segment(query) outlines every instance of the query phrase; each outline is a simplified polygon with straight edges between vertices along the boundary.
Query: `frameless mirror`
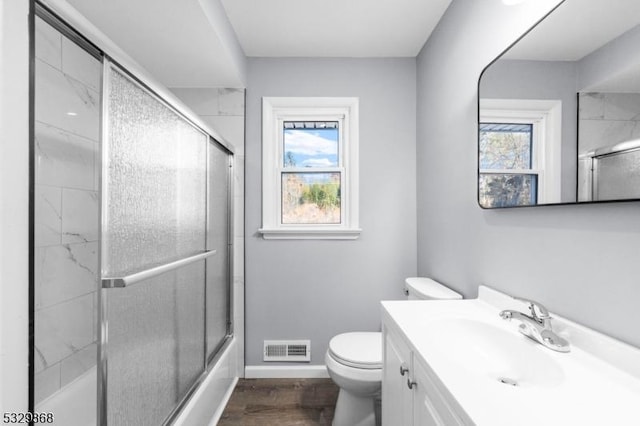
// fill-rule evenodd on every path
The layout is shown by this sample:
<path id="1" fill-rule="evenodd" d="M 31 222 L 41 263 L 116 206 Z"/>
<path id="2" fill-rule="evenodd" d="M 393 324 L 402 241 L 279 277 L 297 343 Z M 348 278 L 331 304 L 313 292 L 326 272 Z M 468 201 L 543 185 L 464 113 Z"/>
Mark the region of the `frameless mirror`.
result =
<path id="1" fill-rule="evenodd" d="M 640 0 L 565 0 L 548 16 L 485 69 L 479 81 L 478 176 L 478 199 L 482 208 L 495 208 L 640 199 L 640 48 Z"/>

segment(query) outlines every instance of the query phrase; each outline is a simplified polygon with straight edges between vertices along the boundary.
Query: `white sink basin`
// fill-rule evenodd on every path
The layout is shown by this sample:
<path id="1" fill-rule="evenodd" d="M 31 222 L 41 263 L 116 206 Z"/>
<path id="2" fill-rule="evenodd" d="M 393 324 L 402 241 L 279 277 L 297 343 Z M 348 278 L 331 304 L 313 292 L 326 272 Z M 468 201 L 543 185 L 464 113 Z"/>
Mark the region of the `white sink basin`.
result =
<path id="1" fill-rule="evenodd" d="M 506 329 L 481 321 L 459 318 L 437 320 L 429 324 L 425 331 L 429 339 L 439 343 L 438 348 L 446 351 L 450 360 L 466 370 L 470 374 L 483 376 L 488 380 L 501 382 L 506 385 L 522 387 L 545 386 L 555 386 L 561 383 L 564 377 L 562 367 L 544 351 L 549 351 L 516 331 Z"/>
<path id="2" fill-rule="evenodd" d="M 552 325 L 555 332 L 571 343 L 571 351 L 566 353 L 551 350 L 521 334 L 518 330 L 518 321 L 504 321 L 498 313 L 506 309 L 528 313 L 528 305 L 496 291 L 480 286 L 478 299 L 449 301 L 390 301 L 382 303 L 384 327 L 404 337 L 415 357 L 425 370 L 433 374 L 434 380 L 431 385 L 441 393 L 451 406 L 459 407 L 472 425 L 487 426 L 592 425 L 640 426 L 640 349 L 624 344 L 552 313 Z"/>

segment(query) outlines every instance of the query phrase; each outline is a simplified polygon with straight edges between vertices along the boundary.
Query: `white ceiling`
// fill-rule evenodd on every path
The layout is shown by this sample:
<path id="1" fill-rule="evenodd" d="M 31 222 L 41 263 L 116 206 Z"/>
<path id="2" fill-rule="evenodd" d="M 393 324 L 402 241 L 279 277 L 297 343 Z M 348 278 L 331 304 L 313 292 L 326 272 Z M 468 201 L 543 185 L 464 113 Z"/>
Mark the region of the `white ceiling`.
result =
<path id="1" fill-rule="evenodd" d="M 418 53 L 452 0 L 232 0 L 221 0 L 247 57 L 415 57 Z"/>
<path id="2" fill-rule="evenodd" d="M 504 57 L 510 59 L 528 59 L 532 60 L 571 61 L 579 60 L 640 23 L 640 0 L 566 0 L 561 5 L 512 48 Z"/>
<path id="3" fill-rule="evenodd" d="M 244 87 L 242 63 L 244 56 L 273 57 L 413 57 L 417 55 L 452 0 L 66 0 L 167 87 Z M 578 60 L 636 25 L 640 22 L 640 0 L 567 0 L 504 56 L 513 59 L 558 60 Z"/>
<path id="4" fill-rule="evenodd" d="M 220 25 L 213 25 L 202 7 L 215 6 L 216 0 L 66 0 L 76 9 L 161 82 L 168 87 L 240 87 L 244 85 L 241 74 L 223 37 L 220 32 Z"/>
<path id="5" fill-rule="evenodd" d="M 415 57 L 452 0 L 198 0 L 66 0 L 78 11 L 167 87 L 244 87 L 242 64 L 246 56 L 353 57 Z"/>

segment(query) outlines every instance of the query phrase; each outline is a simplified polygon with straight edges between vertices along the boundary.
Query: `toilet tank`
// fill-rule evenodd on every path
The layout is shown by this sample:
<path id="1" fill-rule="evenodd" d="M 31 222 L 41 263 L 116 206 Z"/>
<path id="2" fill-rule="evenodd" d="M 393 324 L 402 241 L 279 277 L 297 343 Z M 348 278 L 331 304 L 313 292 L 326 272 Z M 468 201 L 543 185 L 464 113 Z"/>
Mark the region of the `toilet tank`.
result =
<path id="1" fill-rule="evenodd" d="M 429 278 L 421 277 L 410 277 L 405 279 L 405 292 L 408 300 L 439 300 L 462 299 L 462 295 Z"/>

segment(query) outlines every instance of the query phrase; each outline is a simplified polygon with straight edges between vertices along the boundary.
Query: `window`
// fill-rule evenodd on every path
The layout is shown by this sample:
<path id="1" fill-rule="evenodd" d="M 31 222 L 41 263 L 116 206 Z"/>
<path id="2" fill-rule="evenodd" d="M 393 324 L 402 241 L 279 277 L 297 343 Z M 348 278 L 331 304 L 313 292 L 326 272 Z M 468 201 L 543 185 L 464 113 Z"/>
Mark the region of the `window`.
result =
<path id="1" fill-rule="evenodd" d="M 489 208 L 534 205 L 541 203 L 560 202 L 560 101 L 502 100 L 482 100 L 481 105 L 479 129 L 479 173 L 478 190 L 479 202 L 482 207 Z"/>
<path id="2" fill-rule="evenodd" d="M 260 231 L 265 239 L 354 239 L 359 236 L 358 219 L 358 98 L 263 98 L 263 226 Z"/>
<path id="3" fill-rule="evenodd" d="M 537 187 L 540 170 L 533 168 L 533 146 L 534 125 L 530 123 L 480 123 L 480 172 L 479 179 L 480 203 L 486 207 L 499 207 L 523 205 L 535 205 L 538 200 L 538 194 Z"/>

